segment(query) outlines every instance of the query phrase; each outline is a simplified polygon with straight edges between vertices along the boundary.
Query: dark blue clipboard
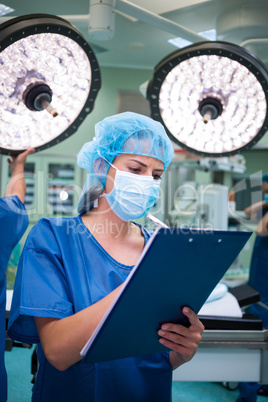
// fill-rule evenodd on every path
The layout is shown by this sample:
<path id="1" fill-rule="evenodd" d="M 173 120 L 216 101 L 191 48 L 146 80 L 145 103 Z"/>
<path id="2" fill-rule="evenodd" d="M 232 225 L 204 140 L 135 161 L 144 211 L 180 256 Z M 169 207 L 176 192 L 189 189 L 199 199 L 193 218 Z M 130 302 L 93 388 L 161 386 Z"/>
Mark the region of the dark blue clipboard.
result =
<path id="1" fill-rule="evenodd" d="M 138 262 L 132 270 L 119 293 L 95 331 L 81 352 L 84 357 L 82 362 L 91 363 L 167 351 L 168 349 L 159 343 L 157 331 L 163 322 L 174 322 L 187 325 L 186 318 L 181 311 L 182 306 L 188 306 L 197 313 L 240 252 L 251 235 L 251 232 L 201 230 L 170 228 L 158 228 L 147 243 Z"/>

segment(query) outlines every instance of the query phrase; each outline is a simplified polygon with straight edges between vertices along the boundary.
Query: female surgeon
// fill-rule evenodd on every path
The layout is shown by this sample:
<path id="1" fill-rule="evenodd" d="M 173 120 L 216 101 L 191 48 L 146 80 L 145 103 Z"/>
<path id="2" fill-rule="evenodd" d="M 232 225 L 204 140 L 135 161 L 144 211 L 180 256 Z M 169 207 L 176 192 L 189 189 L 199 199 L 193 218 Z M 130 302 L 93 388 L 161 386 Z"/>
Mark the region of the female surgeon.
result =
<path id="1" fill-rule="evenodd" d="M 8 159 L 11 177 L 7 185 L 4 197 L 0 197 L 0 243 L 1 247 L 0 258 L 0 402 L 7 402 L 7 376 L 4 363 L 4 357 L 6 334 L 6 270 L 11 253 L 14 248 L 24 233 L 28 225 L 28 216 L 24 205 L 24 201 L 26 186 L 24 176 L 24 165 L 28 155 L 34 151 L 34 149 L 29 149 L 15 157 L 15 155 Z"/>
<path id="2" fill-rule="evenodd" d="M 172 145 L 162 125 L 147 117 L 135 113 L 127 112 L 106 118 L 95 126 L 95 140 L 85 144 L 78 155 L 78 165 L 88 171 L 87 178 L 78 206 L 79 215 L 71 218 L 53 219 L 42 219 L 35 226 L 29 235 L 20 260 L 10 318 L 9 334 L 12 338 L 38 344 L 38 356 L 39 366 L 33 393 L 33 401 L 52 402 L 109 401 L 126 402 L 167 402 L 171 400 L 172 370 L 191 359 L 195 353 L 204 328 L 195 313 L 188 308 L 182 309 L 190 323 L 189 327 L 168 323 L 164 324 L 159 331 L 160 342 L 172 351 L 91 364 L 83 364 L 80 351 L 94 331 L 139 257 L 150 235 L 147 230 L 132 221 L 145 215 L 158 198 L 160 177 L 171 161 L 173 154 Z"/>

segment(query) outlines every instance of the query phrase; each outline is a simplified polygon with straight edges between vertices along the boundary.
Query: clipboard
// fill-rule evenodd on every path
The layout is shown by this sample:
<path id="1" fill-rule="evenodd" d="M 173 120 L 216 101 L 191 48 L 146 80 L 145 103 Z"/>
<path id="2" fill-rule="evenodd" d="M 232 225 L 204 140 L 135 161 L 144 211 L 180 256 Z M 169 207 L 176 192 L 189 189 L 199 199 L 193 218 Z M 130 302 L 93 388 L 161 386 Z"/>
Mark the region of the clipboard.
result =
<path id="1" fill-rule="evenodd" d="M 166 347 L 159 343 L 157 331 L 163 322 L 173 322 L 188 326 L 188 318 L 181 313 L 182 306 L 188 306 L 197 313 L 245 245 L 252 233 L 243 231 L 200 230 L 196 229 L 158 228 L 147 242 L 138 262 L 130 273 L 116 297 L 91 337 L 81 351 L 84 364 L 168 351 Z"/>

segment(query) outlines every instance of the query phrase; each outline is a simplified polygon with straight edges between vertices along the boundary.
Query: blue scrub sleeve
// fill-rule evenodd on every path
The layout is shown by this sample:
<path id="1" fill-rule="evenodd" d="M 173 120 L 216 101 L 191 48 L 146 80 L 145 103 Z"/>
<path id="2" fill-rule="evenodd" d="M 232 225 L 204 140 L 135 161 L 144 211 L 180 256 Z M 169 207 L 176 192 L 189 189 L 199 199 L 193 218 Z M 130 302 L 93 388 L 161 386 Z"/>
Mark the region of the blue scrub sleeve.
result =
<path id="1" fill-rule="evenodd" d="M 10 337 L 22 342 L 36 343 L 40 342 L 34 320 L 34 317 L 51 317 L 60 319 L 73 314 L 73 306 L 70 294 L 68 288 L 68 283 L 55 236 L 48 220 L 40 220 L 30 232 L 20 259 L 15 283 L 11 310 L 9 320 L 9 328 L 8 332 Z"/>
<path id="2" fill-rule="evenodd" d="M 4 278 L 8 262 L 12 251 L 24 233 L 27 227 L 29 222 L 27 212 L 24 205 L 17 196 L 13 196 L 7 197 L 0 198 L 0 242 L 1 246 L 0 265 L 0 280 Z"/>
<path id="3" fill-rule="evenodd" d="M 0 217 L 1 227 L 6 229 L 6 232 L 11 232 L 16 234 L 19 233 L 17 237 L 21 234 L 22 235 L 28 224 L 28 215 L 24 205 L 20 199 L 16 196 L 11 196 L 9 197 L 0 197 Z M 6 242 L 9 240 L 7 236 Z M 6 244 L 1 244 L 2 247 Z M 5 241 L 4 237 L 2 241 Z"/>

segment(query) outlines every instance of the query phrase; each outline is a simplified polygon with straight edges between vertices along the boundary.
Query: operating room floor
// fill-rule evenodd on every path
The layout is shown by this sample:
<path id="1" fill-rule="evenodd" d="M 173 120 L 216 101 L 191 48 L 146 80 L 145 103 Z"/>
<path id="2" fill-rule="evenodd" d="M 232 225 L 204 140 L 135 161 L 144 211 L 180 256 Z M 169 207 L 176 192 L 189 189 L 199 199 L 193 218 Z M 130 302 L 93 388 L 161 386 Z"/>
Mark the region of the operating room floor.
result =
<path id="1" fill-rule="evenodd" d="M 8 385 L 8 402 L 29 402 L 31 399 L 31 392 L 32 386 L 31 382 L 32 378 L 31 369 L 31 357 L 34 349 L 27 349 L 14 347 L 11 352 L 6 352 L 5 355 L 6 366 L 9 380 Z M 173 393 L 173 402 L 198 402 L 201 400 L 205 402 L 235 402 L 238 396 L 238 390 L 229 390 L 220 383 L 198 382 L 174 382 L 172 391 Z M 268 402 L 268 397 L 258 397 L 257 402 Z"/>

